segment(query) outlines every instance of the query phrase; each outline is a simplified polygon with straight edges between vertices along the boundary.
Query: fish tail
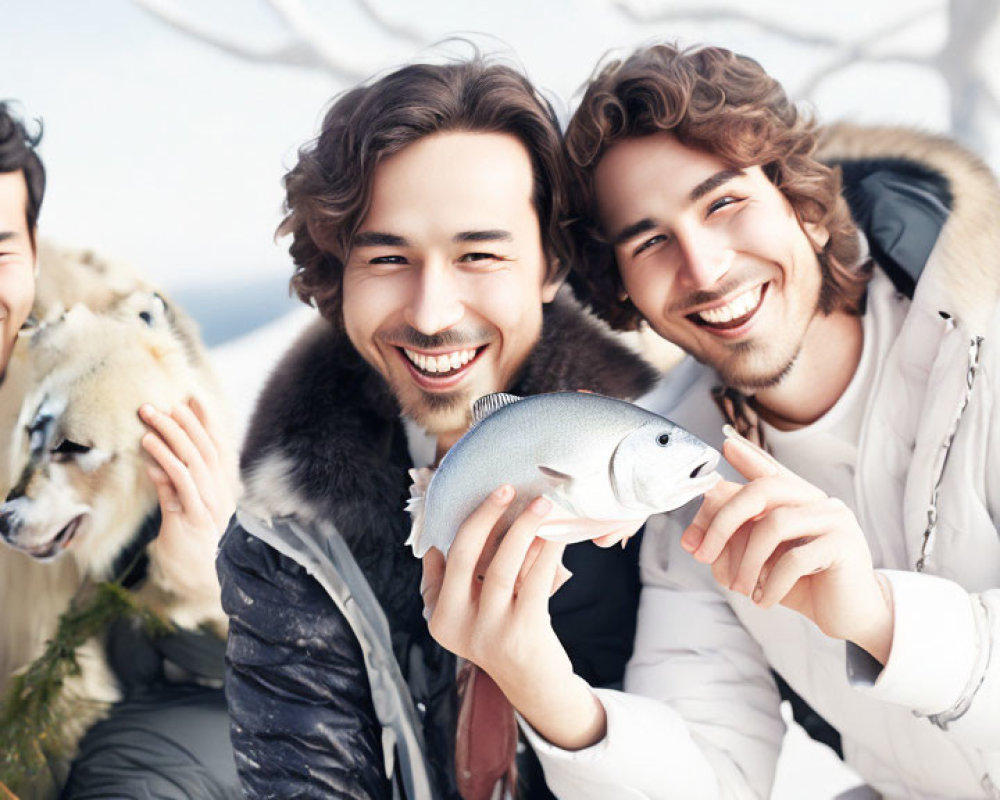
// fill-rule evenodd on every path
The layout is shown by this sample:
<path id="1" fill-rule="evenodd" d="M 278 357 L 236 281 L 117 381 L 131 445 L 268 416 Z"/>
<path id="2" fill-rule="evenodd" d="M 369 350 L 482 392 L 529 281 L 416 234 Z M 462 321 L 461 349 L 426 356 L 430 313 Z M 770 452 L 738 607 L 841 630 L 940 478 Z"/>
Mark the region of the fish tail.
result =
<path id="1" fill-rule="evenodd" d="M 435 470 L 429 467 L 411 468 L 408 473 L 412 481 L 410 488 L 410 497 L 407 501 L 406 508 L 411 517 L 411 532 L 405 544 L 413 547 L 414 554 L 421 557 L 420 542 L 424 524 L 426 491 Z"/>

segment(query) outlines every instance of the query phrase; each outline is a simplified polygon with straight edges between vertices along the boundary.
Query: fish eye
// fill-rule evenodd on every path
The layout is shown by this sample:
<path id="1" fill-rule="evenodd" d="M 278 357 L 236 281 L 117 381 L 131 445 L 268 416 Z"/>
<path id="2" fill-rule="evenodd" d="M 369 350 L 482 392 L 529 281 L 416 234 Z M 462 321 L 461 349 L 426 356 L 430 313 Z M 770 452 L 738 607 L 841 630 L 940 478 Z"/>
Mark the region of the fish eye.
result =
<path id="1" fill-rule="evenodd" d="M 668 445 L 670 441 L 670 433 L 661 433 L 656 440 L 658 445 L 664 447 Z"/>

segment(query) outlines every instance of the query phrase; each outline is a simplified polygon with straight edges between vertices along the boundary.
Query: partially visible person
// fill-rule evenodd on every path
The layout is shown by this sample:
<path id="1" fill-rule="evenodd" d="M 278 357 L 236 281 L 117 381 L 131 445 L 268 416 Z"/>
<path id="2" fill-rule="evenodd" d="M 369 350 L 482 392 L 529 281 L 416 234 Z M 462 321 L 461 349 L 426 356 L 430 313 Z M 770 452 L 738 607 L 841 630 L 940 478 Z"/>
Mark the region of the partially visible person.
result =
<path id="1" fill-rule="evenodd" d="M 481 586 L 472 564 L 502 505 L 495 498 L 466 522 L 455 544 L 464 558 L 426 560 L 431 631 L 444 645 L 486 668 L 519 709 L 555 794 L 569 798 L 768 797 L 784 732 L 773 671 L 840 734 L 844 757 L 884 798 L 1000 797 L 1000 425 L 996 421 L 1000 311 L 1000 187 L 985 165 L 950 141 L 901 129 L 816 128 L 755 61 L 723 49 L 657 45 L 607 66 L 592 80 L 567 130 L 567 145 L 577 177 L 578 216 L 588 256 L 580 260 L 597 310 L 620 328 L 643 320 L 690 355 L 644 403 L 725 450 L 730 475 L 695 506 L 649 521 L 641 555 L 643 587 L 636 642 L 623 693 L 589 690 L 575 674 L 551 633 L 539 591 L 551 578 L 555 555 L 513 594 L 542 509 L 516 520 Z"/>
<path id="2" fill-rule="evenodd" d="M 0 364 L 5 368 L 20 329 L 30 315 L 34 294 L 36 239 L 37 223 L 46 183 L 45 169 L 35 149 L 41 134 L 31 135 L 5 102 L 0 104 L 0 311 L 3 315 L 0 339 Z"/>
<path id="3" fill-rule="evenodd" d="M 410 529 L 408 469 L 436 463 L 467 429 L 473 400 L 492 392 L 534 393 L 562 389 L 586 389 L 633 398 L 651 385 L 652 371 L 558 289 L 573 255 L 563 223 L 567 199 L 562 141 L 554 113 L 523 75 L 508 67 L 476 58 L 460 63 L 408 66 L 344 94 L 329 108 L 318 139 L 304 147 L 286 179 L 288 213 L 280 231 L 290 234 L 298 296 L 318 307 L 321 317 L 278 365 L 258 403 L 241 456 L 246 493 L 220 548 L 218 567 L 230 623 L 226 688 L 238 767 L 248 797 L 452 798 L 490 796 L 514 752 L 515 716 L 490 694 L 486 677 L 463 669 L 461 706 L 454 658 L 430 638 L 422 612 L 420 563 L 405 544 Z M 597 686 L 619 682 L 632 643 L 638 582 L 635 547 L 603 552 L 586 544 L 566 550 L 566 566 L 574 576 L 545 606 L 576 670 Z M 520 797 L 547 797 L 538 776 L 521 784 Z"/>
<path id="4" fill-rule="evenodd" d="M 222 670 L 222 646 L 217 636 L 183 629 L 164 640 L 152 640 L 126 624 L 110 631 L 104 656 L 118 679 L 123 699 L 85 736 L 67 779 L 61 764 L 53 767 L 57 784 L 65 780 L 63 798 L 236 796 L 238 790 L 228 736 L 228 723 L 221 689 L 208 689 L 189 681 L 173 682 L 167 674 L 177 669 L 218 681 Z M 218 607 L 219 588 L 212 569 L 217 540 L 235 505 L 234 454 L 220 434 L 219 420 L 209 419 L 200 407 L 184 404 L 158 410 L 147 404 L 132 409 L 149 429 L 141 441 L 150 461 L 135 465 L 154 483 L 159 503 L 127 549 L 112 560 L 123 569 L 131 563 L 129 574 L 78 576 L 65 552 L 52 564 L 32 560 L 31 556 L 8 549 L 2 553 L 4 593 L 19 592 L 31 583 L 52 595 L 71 597 L 82 580 L 95 577 L 118 578 L 138 591 L 154 584 L 173 596 L 164 603 L 170 608 L 190 597 L 192 609 Z M 20 331 L 31 315 L 37 271 L 38 220 L 45 189 L 45 168 L 36 150 L 39 140 L 5 103 L 0 103 L 0 320 L 2 344 L 0 367 L 5 374 Z M 10 660 L 25 654 L 25 641 L 0 643 L 0 687 L 7 687 L 11 672 L 26 665 Z M 52 447 L 66 451 L 55 454 L 36 454 L 35 461 L 73 457 L 62 442 L 53 440 Z M 37 655 L 50 631 L 27 631 L 38 640 L 27 648 Z M 6 609 L 33 601 L 22 593 L 2 600 Z M 29 490 L 22 484 L 3 489 L 8 503 Z M 7 620 L 2 636 L 23 638 L 21 628 Z M 4 510 L 4 533 L 11 533 L 15 517 Z M 202 616 L 178 624 L 196 627 Z M 15 392 L 22 388 L 7 384 L 0 391 Z M 222 609 L 203 618 L 219 620 Z M 134 501 L 122 497 L 123 507 Z"/>

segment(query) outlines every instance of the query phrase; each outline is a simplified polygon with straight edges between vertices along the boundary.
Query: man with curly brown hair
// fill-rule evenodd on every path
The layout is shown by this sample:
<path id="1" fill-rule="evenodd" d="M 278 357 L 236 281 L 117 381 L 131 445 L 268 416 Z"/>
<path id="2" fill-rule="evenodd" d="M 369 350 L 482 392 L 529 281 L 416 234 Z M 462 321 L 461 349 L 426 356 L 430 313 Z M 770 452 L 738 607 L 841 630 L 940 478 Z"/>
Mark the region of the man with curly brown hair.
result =
<path id="1" fill-rule="evenodd" d="M 490 613 L 470 613 L 460 599 L 473 576 L 455 563 L 428 562 L 431 630 L 443 644 L 489 671 L 519 709 L 554 792 L 566 798 L 768 797 L 784 732 L 775 673 L 840 733 L 845 759 L 884 797 L 996 797 L 1000 795 L 1000 429 L 996 421 L 1000 276 L 997 265 L 1000 188 L 982 163 L 946 140 L 899 129 L 820 129 L 791 104 L 779 84 L 750 59 L 713 46 L 686 50 L 660 44 L 608 65 L 591 81 L 566 133 L 575 173 L 578 231 L 587 254 L 580 262 L 595 308 L 618 328 L 644 321 L 690 355 L 644 402 L 724 450 L 729 471 L 702 503 L 649 521 L 641 555 L 643 587 L 636 642 L 623 693 L 587 689 L 560 654 L 539 604 L 516 594 L 516 540 L 530 541 L 542 512 L 526 513 L 509 531 L 508 563 L 485 578 Z M 453 549 L 475 541 L 503 509 L 495 500 L 460 530 Z"/>
<path id="2" fill-rule="evenodd" d="M 321 316 L 280 363 L 259 400 L 241 456 L 246 495 L 221 547 L 218 563 L 225 607 L 230 616 L 227 691 L 238 770 L 249 797 L 489 798 L 514 753 L 516 730 L 513 712 L 501 701 L 489 712 L 467 700 L 489 685 L 482 676 L 464 679 L 463 705 L 459 706 L 455 659 L 429 637 L 423 611 L 420 563 L 407 545 L 409 469 L 436 463 L 469 426 L 471 402 L 490 392 L 536 393 L 570 387 L 634 398 L 653 382 L 651 371 L 568 298 L 555 296 L 573 254 L 566 228 L 565 162 L 561 135 L 552 110 L 522 74 L 506 66 L 475 59 L 459 63 L 410 65 L 348 92 L 331 105 L 317 140 L 304 147 L 286 180 L 288 212 L 282 230 L 291 234 L 298 295 L 318 308 Z M 633 638 L 638 579 L 634 549 L 601 551 L 584 544 L 568 549 L 565 564 L 575 575 L 545 607 L 577 670 L 595 684 L 619 681 Z M 523 797 L 549 797 L 540 779 L 521 786 Z"/>

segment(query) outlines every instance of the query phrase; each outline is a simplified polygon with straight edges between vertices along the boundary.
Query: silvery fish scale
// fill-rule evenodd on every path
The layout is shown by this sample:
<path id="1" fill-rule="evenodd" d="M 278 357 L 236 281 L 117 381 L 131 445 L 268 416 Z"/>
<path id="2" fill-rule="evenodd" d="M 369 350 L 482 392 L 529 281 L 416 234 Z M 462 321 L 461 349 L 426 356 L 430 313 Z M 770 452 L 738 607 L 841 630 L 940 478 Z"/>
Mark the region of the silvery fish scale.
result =
<path id="1" fill-rule="evenodd" d="M 476 403 L 477 413 L 488 413 L 447 452 L 427 486 L 420 533 L 411 541 L 419 558 L 433 545 L 446 554 L 461 524 L 495 488 L 504 483 L 512 484 L 518 493 L 504 520 L 506 525 L 535 497 L 545 494 L 567 515 L 584 520 L 635 520 L 634 530 L 651 514 L 676 507 L 694 496 L 689 490 L 680 501 L 677 486 L 700 488 L 717 462 L 718 454 L 691 434 L 662 417 L 624 401 L 584 392 L 561 392 L 517 398 L 507 395 L 490 395 Z M 669 444 L 657 444 L 658 437 L 668 437 Z M 489 413 L 490 406 L 508 402 Z M 694 494 L 703 492 L 713 480 Z M 584 533 L 579 539 L 594 538 Z"/>

